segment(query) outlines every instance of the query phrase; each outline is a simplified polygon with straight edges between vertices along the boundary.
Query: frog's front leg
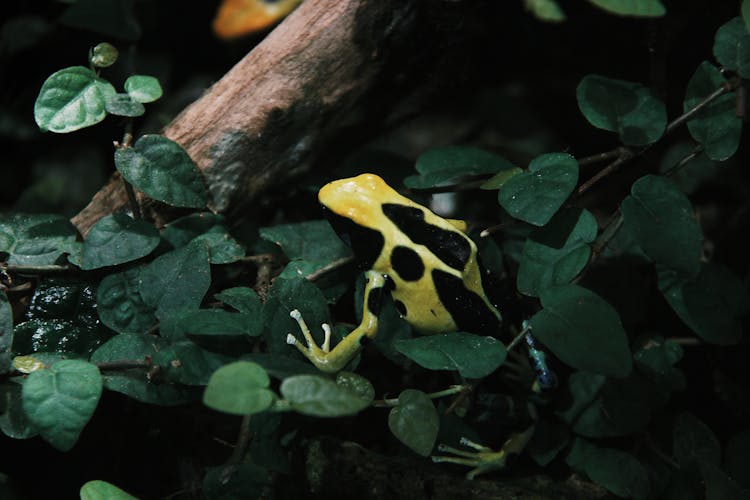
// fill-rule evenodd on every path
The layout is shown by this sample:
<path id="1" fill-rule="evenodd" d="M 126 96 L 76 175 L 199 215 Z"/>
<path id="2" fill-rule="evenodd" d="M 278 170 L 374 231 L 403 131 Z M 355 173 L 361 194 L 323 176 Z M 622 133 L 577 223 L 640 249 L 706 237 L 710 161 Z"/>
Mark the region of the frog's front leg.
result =
<path id="1" fill-rule="evenodd" d="M 291 332 L 287 337 L 287 343 L 293 345 L 320 370 L 329 373 L 339 372 L 359 351 L 365 338 L 373 339 L 377 332 L 378 319 L 385 291 L 386 277 L 382 274 L 371 270 L 366 273 L 366 281 L 364 297 L 363 317 L 360 325 L 351 332 L 332 349 L 330 347 L 331 327 L 326 324 L 321 325 L 325 336 L 321 346 L 317 345 L 309 329 L 298 310 L 291 311 L 290 316 L 297 321 L 305 340 L 303 345 Z"/>
<path id="2" fill-rule="evenodd" d="M 434 463 L 453 463 L 474 468 L 466 474 L 467 479 L 471 480 L 478 475 L 487 472 L 503 469 L 509 456 L 518 455 L 524 450 L 534 433 L 535 423 L 521 432 L 512 434 L 498 451 L 492 449 L 464 438 L 459 443 L 475 451 L 462 450 L 442 444 L 438 446 L 438 451 L 454 455 L 450 456 L 440 455 L 431 457 Z M 530 402 L 529 409 L 532 419 L 536 422 L 536 410 Z"/>

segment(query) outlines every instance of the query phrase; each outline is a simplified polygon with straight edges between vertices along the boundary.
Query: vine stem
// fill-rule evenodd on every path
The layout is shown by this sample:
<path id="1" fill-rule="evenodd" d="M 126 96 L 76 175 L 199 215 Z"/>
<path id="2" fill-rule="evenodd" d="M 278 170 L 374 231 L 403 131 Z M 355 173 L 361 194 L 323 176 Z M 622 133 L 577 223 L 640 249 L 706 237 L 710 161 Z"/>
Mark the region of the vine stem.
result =
<path id="1" fill-rule="evenodd" d="M 20 274 L 53 274 L 70 272 L 79 270 L 69 265 L 52 265 L 30 266 L 8 265 L 3 269 L 11 273 Z"/>
<path id="2" fill-rule="evenodd" d="M 131 184 L 123 177 L 121 177 L 123 184 L 134 219 L 141 219 L 143 216 L 141 208 L 136 196 L 135 191 Z M 114 145 L 116 149 L 123 149 L 131 147 L 133 140 L 133 120 L 127 120 L 125 127 L 125 131 L 121 142 L 114 141 Z"/>
<path id="3" fill-rule="evenodd" d="M 443 397 L 461 393 L 471 387 L 467 385 L 454 385 L 444 390 L 428 394 L 427 397 L 431 399 L 435 399 Z M 372 406 L 375 407 L 393 407 L 397 406 L 399 401 L 398 398 L 391 398 L 387 399 L 373 401 Z"/>

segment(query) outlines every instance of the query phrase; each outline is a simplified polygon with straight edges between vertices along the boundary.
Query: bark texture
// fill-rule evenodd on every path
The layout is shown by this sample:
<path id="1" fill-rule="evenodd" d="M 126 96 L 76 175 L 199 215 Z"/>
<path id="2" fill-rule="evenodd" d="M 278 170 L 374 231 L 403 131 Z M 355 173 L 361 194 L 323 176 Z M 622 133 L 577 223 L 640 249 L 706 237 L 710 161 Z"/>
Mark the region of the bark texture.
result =
<path id="1" fill-rule="evenodd" d="M 212 197 L 211 209 L 221 212 L 246 205 L 271 186 L 279 185 L 298 172 L 309 168 L 319 157 L 324 148 L 348 127 L 362 124 L 365 114 L 359 110 L 377 88 L 382 110 L 403 97 L 382 91 L 399 75 L 385 69 L 396 66 L 409 67 L 409 61 L 424 56 L 424 13 L 445 3 L 437 0 L 307 0 L 198 100 L 189 106 L 164 129 L 163 134 L 184 147 L 202 171 Z M 127 199 L 120 177 L 115 175 L 72 221 L 84 235 L 99 218 L 125 207 Z M 146 215 L 163 221 L 166 207 L 145 200 Z M 435 53 L 437 44 L 432 40 L 431 52 Z"/>

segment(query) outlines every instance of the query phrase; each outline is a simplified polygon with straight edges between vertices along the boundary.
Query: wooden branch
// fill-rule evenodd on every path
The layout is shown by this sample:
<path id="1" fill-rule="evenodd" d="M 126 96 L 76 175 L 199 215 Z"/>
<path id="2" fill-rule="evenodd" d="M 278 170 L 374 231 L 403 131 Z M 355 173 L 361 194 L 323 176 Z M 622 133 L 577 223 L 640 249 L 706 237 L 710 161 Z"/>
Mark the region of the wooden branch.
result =
<path id="1" fill-rule="evenodd" d="M 296 174 L 309 168 L 341 130 L 365 117 L 353 118 L 352 111 L 379 82 L 385 67 L 403 52 L 423 50 L 413 36 L 418 11 L 436 0 L 307 0 L 197 101 L 190 105 L 166 127 L 163 133 L 183 146 L 196 162 L 203 173 L 213 200 L 210 208 L 219 212 L 237 208 L 251 201 L 271 186 L 280 185 Z M 123 208 L 127 202 L 126 192 L 115 175 L 72 221 L 84 235 L 99 218 Z M 159 220 L 166 208 L 147 201 L 144 215 Z M 391 96 L 391 104 L 400 96 Z"/>

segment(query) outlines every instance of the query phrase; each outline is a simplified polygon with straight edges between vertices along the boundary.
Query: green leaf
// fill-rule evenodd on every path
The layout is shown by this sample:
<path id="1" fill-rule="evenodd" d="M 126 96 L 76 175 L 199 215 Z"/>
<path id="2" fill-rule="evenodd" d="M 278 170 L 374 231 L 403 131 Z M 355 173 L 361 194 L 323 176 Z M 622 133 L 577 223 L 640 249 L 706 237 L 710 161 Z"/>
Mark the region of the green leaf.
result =
<path id="1" fill-rule="evenodd" d="M 687 325 L 702 339 L 713 344 L 732 345 L 740 341 L 743 333 L 742 319 L 750 310 L 750 293 L 739 278 L 723 266 L 713 263 L 701 265 L 699 274 L 693 278 L 687 279 L 681 278 L 671 271 L 658 268 L 658 287 L 672 308 L 682 320 Z"/>
<path id="2" fill-rule="evenodd" d="M 666 9 L 659 0 L 589 0 L 590 3 L 602 9 L 614 14 L 626 16 L 645 17 L 661 17 L 666 13 Z"/>
<path id="3" fill-rule="evenodd" d="M 37 435 L 37 431 L 31 423 L 23 410 L 22 401 L 22 385 L 14 383 L 6 383 L 0 386 L 0 406 L 4 409 L 0 415 L 0 430 L 7 436 L 14 439 L 27 439 Z"/>
<path id="4" fill-rule="evenodd" d="M 591 480 L 607 489 L 619 497 L 639 499 L 647 499 L 650 488 L 647 472 L 637 459 L 629 454 L 615 449 L 599 447 L 581 438 L 576 438 L 572 448 L 565 460 L 572 468 L 585 473 Z"/>
<path id="5" fill-rule="evenodd" d="M 415 189 L 425 189 L 453 184 L 463 177 L 486 174 L 494 174 L 514 167 L 509 161 L 498 155 L 473 147 L 450 146 L 450 147 L 431 149 L 421 154 L 416 160 L 416 169 L 419 175 L 411 176 L 404 179 L 404 184 L 408 187 Z"/>
<path id="6" fill-rule="evenodd" d="M 548 22 L 553 22 L 557 23 L 565 21 L 566 17 L 564 12 L 554 0 L 524 0 L 525 8 L 533 14 L 537 19 Z"/>
<path id="7" fill-rule="evenodd" d="M 303 318 L 310 327 L 313 336 L 319 344 L 323 341 L 323 333 L 320 327 L 322 323 L 330 323 L 328 305 L 322 292 L 314 284 L 303 278 L 295 279 L 279 279 L 275 280 L 263 308 L 263 323 L 265 327 L 264 336 L 270 352 L 279 353 L 302 358 L 295 348 L 286 343 L 287 334 L 301 335 L 297 323 L 289 315 L 290 311 L 297 309 L 301 312 Z"/>
<path id="8" fill-rule="evenodd" d="M 750 0 L 743 0 L 741 7 L 741 14 L 746 28 L 749 33 L 750 31 Z"/>
<path id="9" fill-rule="evenodd" d="M 59 451 L 68 451 L 74 446 L 81 432 L 92 416 L 97 406 L 102 390 L 102 380 L 97 367 L 87 362 L 78 360 L 63 360 L 54 364 L 48 369 L 39 370 L 29 374 L 23 385 L 22 394 L 24 411 L 43 438 Z"/>
<path id="10" fill-rule="evenodd" d="M 335 381 L 337 385 L 348 389 L 364 400 L 373 401 L 375 396 L 375 390 L 369 380 L 353 372 L 341 371 L 336 374 Z"/>
<path id="11" fill-rule="evenodd" d="M 261 314 L 262 304 L 257 294 L 252 288 L 246 287 L 235 287 L 222 290 L 221 292 L 215 294 L 214 297 L 218 300 L 244 314 L 253 317 Z"/>
<path id="12" fill-rule="evenodd" d="M 716 33 L 713 49 L 713 53 L 717 61 L 726 69 L 737 72 L 741 77 L 746 78 L 750 77 L 750 34 L 743 20 L 739 17 L 735 17 L 720 27 Z"/>
<path id="13" fill-rule="evenodd" d="M 17 325 L 14 332 L 13 349 L 16 354 L 29 354 L 33 352 L 61 352 L 76 353 L 87 356 L 112 335 L 111 331 L 102 325 L 97 316 L 96 289 L 87 282 L 67 277 L 57 277 L 43 279 L 36 287 L 26 314 L 27 320 Z"/>
<path id="14" fill-rule="evenodd" d="M 141 270 L 139 288 L 140 294 L 146 304 L 156 308 L 156 316 L 160 319 L 180 312 L 197 309 L 210 285 L 210 270 L 208 249 L 204 242 L 196 242 L 160 256 Z"/>
<path id="15" fill-rule="evenodd" d="M 532 317 L 531 324 L 534 335 L 561 360 L 572 367 L 619 378 L 627 376 L 632 370 L 631 354 L 628 345 L 628 340 L 616 311 L 605 301 L 593 292 L 576 285 L 565 285 L 545 290 L 540 296 L 544 308 Z"/>
<path id="16" fill-rule="evenodd" d="M 673 454 L 678 463 L 685 467 L 696 460 L 705 462 L 714 465 L 719 465 L 721 460 L 721 446 L 716 436 L 710 428 L 692 414 L 684 412 L 676 417 L 673 429 Z"/>
<path id="17" fill-rule="evenodd" d="M 531 161 L 528 171 L 513 177 L 507 181 L 499 192 L 498 200 L 501 206 L 513 217 L 538 226 L 543 226 L 550 220 L 574 189 L 578 180 L 578 164 L 572 156 L 562 153 L 548 153 L 540 156 Z"/>
<path id="18" fill-rule="evenodd" d="M 490 374 L 503 364 L 507 353 L 504 345 L 496 339 L 492 337 L 459 332 L 444 334 L 434 335 L 398 340 L 395 344 L 396 349 L 425 368 L 436 370 L 457 370 L 463 376 L 469 378 L 481 378 Z"/>
<path id="19" fill-rule="evenodd" d="M 323 376 L 309 375 L 298 375 L 285 379 L 280 386 L 280 391 L 283 396 L 290 404 L 292 409 L 306 415 L 321 417 L 335 417 L 353 415 L 366 408 L 371 404 L 371 400 L 365 399 L 344 385 L 340 385 Z"/>
<path id="20" fill-rule="evenodd" d="M 729 440 L 725 449 L 724 468 L 730 476 L 734 478 L 742 487 L 746 489 L 750 488 L 750 474 L 747 473 L 750 471 L 750 430 L 745 430 L 732 436 Z"/>
<path id="21" fill-rule="evenodd" d="M 201 309 L 185 314 L 179 318 L 179 326 L 186 334 L 198 336 L 257 336 L 262 333 L 263 325 L 260 315 L 253 317 L 240 313 L 235 313 L 218 309 Z"/>
<path id="22" fill-rule="evenodd" d="M 119 56 L 118 50 L 112 45 L 106 42 L 102 42 L 93 47 L 90 51 L 89 56 L 89 60 L 90 64 L 98 68 L 105 68 L 114 64 L 117 60 Z"/>
<path id="23" fill-rule="evenodd" d="M 132 75 L 124 82 L 124 87 L 128 95 L 135 101 L 141 103 L 149 103 L 158 100 L 162 95 L 162 89 L 157 78 L 151 76 L 141 75 Z"/>
<path id="24" fill-rule="evenodd" d="M 136 267 L 123 272 L 106 276 L 101 282 L 97 291 L 98 316 L 104 324 L 119 333 L 144 333 L 157 324 L 156 307 L 146 303 L 140 292 L 141 274 L 145 267 Z"/>
<path id="25" fill-rule="evenodd" d="M 5 292 L 0 289 L 0 374 L 7 373 L 11 365 L 11 349 L 13 341 L 13 313 Z"/>
<path id="26" fill-rule="evenodd" d="M 144 403 L 168 406 L 183 404 L 191 399 L 185 387 L 150 379 L 148 368 L 144 366 L 140 369 L 118 370 L 107 370 L 102 375 L 105 388 L 111 391 L 117 392 Z M 91 363 L 105 363 L 129 361 L 143 361 L 152 357 L 159 351 L 168 345 L 166 341 L 160 337 L 148 334 L 123 333 L 112 338 L 96 350 L 91 357 Z"/>
<path id="27" fill-rule="evenodd" d="M 80 490 L 80 496 L 81 500 L 137 500 L 135 497 L 127 493 L 121 489 L 105 481 L 99 480 L 92 480 L 84 484 Z"/>
<path id="28" fill-rule="evenodd" d="M 253 362 L 259 365 L 271 376 L 280 380 L 296 375 L 304 374 L 315 375 L 320 374 L 320 371 L 306 359 L 302 360 L 280 354 L 268 353 L 252 353 L 243 355 L 242 359 Z"/>
<path id="29" fill-rule="evenodd" d="M 276 395 L 268 389 L 270 382 L 268 375 L 259 365 L 246 361 L 238 361 L 221 367 L 211 375 L 203 396 L 203 401 L 205 405 L 218 411 L 236 415 L 250 415 L 264 411 L 270 407 L 276 399 Z"/>
<path id="30" fill-rule="evenodd" d="M 202 386 L 207 384 L 210 377 L 216 370 L 230 361 L 227 356 L 207 351 L 191 341 L 178 341 L 160 350 L 152 357 L 154 364 L 158 365 L 169 380 L 181 384 Z"/>
<path id="31" fill-rule="evenodd" d="M 546 289 L 570 282 L 587 264 L 591 251 L 588 244 L 596 239 L 598 228 L 596 220 L 592 214 L 585 209 L 571 208 L 557 213 L 547 225 L 532 232 L 524 245 L 517 278 L 517 289 L 524 295 L 537 296 Z"/>
<path id="32" fill-rule="evenodd" d="M 62 254 L 69 252 L 76 239 L 77 231 L 73 225 L 65 217 L 57 215 L 39 215 L 11 214 L 0 217 L 0 254 L 8 253 L 7 264 L 21 266 L 40 266 L 54 264 Z"/>
<path id="33" fill-rule="evenodd" d="M 293 261 L 300 261 L 305 264 L 300 268 L 308 275 L 337 260 L 352 256 L 351 248 L 347 247 L 333 230 L 328 222 L 324 220 L 316 220 L 300 223 L 279 225 L 271 227 L 260 228 L 260 236 L 264 239 L 279 245 L 287 258 Z"/>
<path id="34" fill-rule="evenodd" d="M 599 382 L 599 376 L 585 372 L 577 372 L 569 380 L 571 393 L 580 400 L 575 399 L 570 410 L 565 412 L 566 418 L 571 424 L 573 432 L 579 435 L 591 438 L 598 438 L 626 436 L 646 429 L 651 416 L 648 396 L 650 389 L 650 381 L 635 372 L 625 379 L 606 379 L 599 388 L 594 399 L 590 400 L 590 389 L 597 386 Z"/>
<path id="35" fill-rule="evenodd" d="M 625 198 L 621 205 L 624 222 L 636 242 L 649 258 L 657 263 L 674 270 L 684 276 L 693 276 L 699 272 L 703 238 L 701 229 L 695 217 L 691 203 L 670 180 L 659 176 L 647 175 L 636 181 L 631 188 L 631 195 Z"/>
<path id="36" fill-rule="evenodd" d="M 585 76 L 580 82 L 577 88 L 577 100 L 581 112 L 592 125 L 598 128 L 618 133 L 621 141 L 626 145 L 643 146 L 656 142 L 662 135 L 668 122 L 665 105 L 646 87 L 638 83 L 606 78 L 602 76 L 590 74 Z"/>
<path id="37" fill-rule="evenodd" d="M 129 117 L 135 117 L 142 116 L 145 112 L 145 107 L 141 103 L 134 100 L 127 94 L 123 93 L 116 93 L 118 94 L 109 95 L 105 100 L 105 105 L 107 113 L 118 116 Z"/>
<path id="38" fill-rule="evenodd" d="M 237 261 L 245 255 L 245 248 L 233 238 L 225 224 L 223 216 L 206 212 L 187 215 L 173 221 L 166 225 L 162 232 L 162 237 L 176 248 L 182 247 L 195 240 L 204 241 L 208 246 L 212 264 L 225 264 Z"/>
<path id="39" fill-rule="evenodd" d="M 116 265 L 138 259 L 151 253 L 158 245 L 160 240 L 158 232 L 153 225 L 143 220 L 132 218 L 122 213 L 105 216 L 93 226 L 84 242 L 81 263 L 81 268 L 87 270 Z"/>
<path id="40" fill-rule="evenodd" d="M 50 131 L 60 133 L 72 132 L 98 123 L 106 117 L 105 103 L 107 98 L 116 93 L 114 87 L 107 81 L 98 77 L 92 70 L 81 66 L 75 66 L 60 70 L 52 74 L 43 84 L 34 106 L 34 116 L 37 124 L 42 131 Z"/>
<path id="41" fill-rule="evenodd" d="M 150 197 L 176 207 L 203 208 L 207 201 L 207 192 L 199 171 L 196 165 L 185 150 L 177 143 L 161 135 L 143 135 L 132 147 L 118 148 L 115 153 L 115 165 L 127 181 Z"/>
<path id="42" fill-rule="evenodd" d="M 686 383 L 684 373 L 673 366 L 683 357 L 683 348 L 675 342 L 669 340 L 665 341 L 662 337 L 654 337 L 646 340 L 641 348 L 634 353 L 634 359 L 637 369 L 651 380 L 660 388 L 667 391 L 677 391 L 684 390 Z"/>
<path id="43" fill-rule="evenodd" d="M 429 456 L 434 446 L 439 428 L 439 418 L 436 410 L 430 398 L 423 392 L 411 389 L 407 389 L 400 393 L 398 400 L 398 405 L 391 409 L 388 416 L 388 425 L 394 436 L 411 449 L 422 456 Z"/>
<path id="44" fill-rule="evenodd" d="M 736 115 L 736 98 L 733 92 L 716 98 L 695 115 L 687 124 L 688 129 L 692 137 L 703 146 L 707 156 L 713 160 L 722 161 L 733 155 L 739 146 L 742 126 L 742 120 Z M 685 112 L 690 111 L 707 97 L 726 83 L 720 71 L 708 62 L 704 61 L 698 68 L 688 83 L 685 100 L 683 106 Z"/>

